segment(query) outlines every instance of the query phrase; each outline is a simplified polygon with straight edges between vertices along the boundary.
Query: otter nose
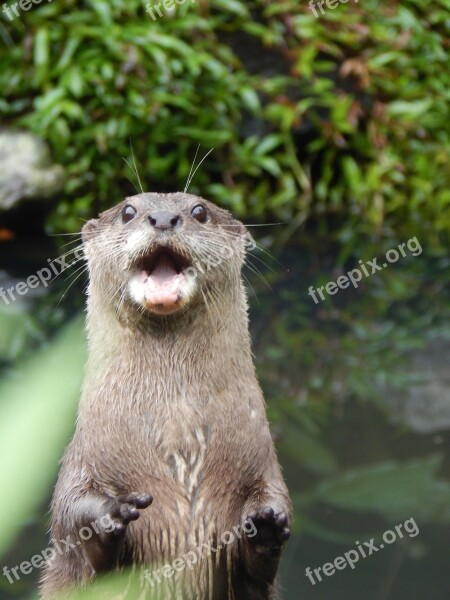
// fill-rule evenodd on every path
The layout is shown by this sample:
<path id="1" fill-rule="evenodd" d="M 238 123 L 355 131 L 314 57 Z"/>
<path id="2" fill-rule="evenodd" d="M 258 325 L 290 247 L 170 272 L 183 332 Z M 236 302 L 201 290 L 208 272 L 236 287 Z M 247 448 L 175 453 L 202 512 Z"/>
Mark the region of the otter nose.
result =
<path id="1" fill-rule="evenodd" d="M 151 225 L 156 229 L 163 230 L 167 230 L 175 228 L 179 224 L 180 220 L 179 215 L 165 211 L 150 214 L 148 218 Z"/>

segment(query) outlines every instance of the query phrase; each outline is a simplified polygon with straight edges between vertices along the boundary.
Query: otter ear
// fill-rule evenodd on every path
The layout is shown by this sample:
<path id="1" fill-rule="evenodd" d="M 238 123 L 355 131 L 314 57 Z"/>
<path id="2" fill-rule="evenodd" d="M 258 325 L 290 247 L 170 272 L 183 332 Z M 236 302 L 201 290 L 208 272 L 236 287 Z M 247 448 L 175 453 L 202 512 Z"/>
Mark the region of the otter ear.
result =
<path id="1" fill-rule="evenodd" d="M 92 238 L 92 237 L 97 230 L 99 221 L 98 219 L 91 219 L 83 226 L 82 231 L 82 237 L 83 243 L 85 243 Z"/>

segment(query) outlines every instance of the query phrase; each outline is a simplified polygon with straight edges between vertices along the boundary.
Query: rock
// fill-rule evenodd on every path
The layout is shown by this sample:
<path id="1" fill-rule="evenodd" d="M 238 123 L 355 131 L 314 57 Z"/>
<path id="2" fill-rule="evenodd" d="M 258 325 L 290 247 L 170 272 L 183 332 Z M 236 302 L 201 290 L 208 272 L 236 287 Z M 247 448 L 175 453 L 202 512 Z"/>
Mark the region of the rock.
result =
<path id="1" fill-rule="evenodd" d="M 39 201 L 48 199 L 54 196 L 62 189 L 65 179 L 64 169 L 59 165 L 52 164 L 49 148 L 45 142 L 32 134 L 20 131 L 2 130 L 0 134 L 0 211 L 8 211 L 16 207 L 25 200 Z"/>
<path id="2" fill-rule="evenodd" d="M 450 339 L 445 336 L 439 336 L 426 342 L 425 348 L 411 352 L 409 359 L 409 365 L 405 374 L 408 382 L 407 388 L 404 393 L 385 394 L 385 401 L 395 421 L 405 423 L 412 431 L 423 434 L 428 434 L 450 430 Z"/>

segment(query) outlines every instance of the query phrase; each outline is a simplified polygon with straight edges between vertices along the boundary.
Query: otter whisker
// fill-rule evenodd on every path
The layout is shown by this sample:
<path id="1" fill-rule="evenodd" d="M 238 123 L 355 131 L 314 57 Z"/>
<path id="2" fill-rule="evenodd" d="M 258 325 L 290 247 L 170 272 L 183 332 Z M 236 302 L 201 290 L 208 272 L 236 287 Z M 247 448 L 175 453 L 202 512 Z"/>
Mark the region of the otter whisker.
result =
<path id="1" fill-rule="evenodd" d="M 79 278 L 86 272 L 88 272 L 88 268 L 87 264 L 82 266 L 84 267 L 79 274 L 71 283 L 68 287 L 63 293 L 60 299 L 57 304 L 57 308 L 58 307 L 69 291 Z"/>
<path id="2" fill-rule="evenodd" d="M 249 280 L 243 272 L 242 275 L 243 280 L 244 278 L 245 285 L 251 289 L 253 296 L 256 300 L 259 305 L 259 300 L 257 295 L 253 286 L 250 282 Z"/>
<path id="3" fill-rule="evenodd" d="M 129 168 L 132 173 L 136 176 L 138 184 L 138 187 L 133 181 L 127 177 L 127 178 L 130 182 L 135 188 L 138 193 L 140 193 L 138 192 L 145 193 L 144 192 L 140 178 L 137 168 L 132 145 L 131 139 L 131 137 L 129 141 L 130 143 L 130 148 L 132 157 L 133 165 L 131 165 L 129 161 L 124 157 L 122 157 L 122 158 Z"/>
<path id="4" fill-rule="evenodd" d="M 245 266 L 259 278 L 271 291 L 273 289 L 266 279 L 259 269 L 249 261 L 249 257 L 247 255 Z"/>
<path id="5" fill-rule="evenodd" d="M 53 273 L 51 279 L 52 282 L 58 278 L 58 277 L 64 273 L 67 275 L 68 271 L 73 266 L 78 262 L 85 260 L 84 257 L 67 266 L 63 266 L 61 271 L 56 274 Z M 65 263 L 65 259 L 73 254 L 73 253 L 82 248 L 79 244 L 76 248 L 71 250 L 65 254 L 55 258 L 49 262 L 54 262 L 58 260 L 63 260 Z M 79 270 L 81 268 L 87 269 L 87 265 L 83 262 L 83 264 L 74 271 L 68 274 L 65 280 L 66 281 L 72 276 L 76 274 Z M 62 297 L 58 303 L 58 307 L 62 299 Z"/>
<path id="6" fill-rule="evenodd" d="M 69 232 L 61 233 L 47 234 L 49 238 L 50 237 L 71 236 L 76 236 L 81 238 L 81 232 L 79 231 L 75 232 Z"/>
<path id="7" fill-rule="evenodd" d="M 191 176 L 189 177 L 184 190 L 184 193 L 186 193 L 188 189 L 190 184 L 195 176 L 196 173 L 202 164 L 211 153 L 214 149 L 215 148 L 211 148 L 203 158 L 195 169 Z"/>
<path id="8" fill-rule="evenodd" d="M 75 240 L 72 240 L 62 245 L 61 248 L 66 248 L 71 245 L 73 244 L 77 244 L 77 246 L 71 251 L 75 251 L 77 248 L 81 248 L 83 246 L 82 239 L 81 237 Z"/>
<path id="9" fill-rule="evenodd" d="M 255 240 L 254 239 L 249 233 L 249 238 L 254 244 L 258 250 L 265 254 L 280 265 L 281 267 L 285 268 L 283 264 L 268 250 Z M 228 238 L 231 240 L 235 240 L 236 236 L 227 232 L 224 232 L 224 235 L 229 237 Z M 246 250 L 249 254 L 254 249 L 248 249 L 248 248 Z M 209 237 L 207 233 L 205 237 Z M 231 224 L 230 227 L 234 227 Z M 221 225 L 224 226 L 228 226 L 226 225 Z"/>
<path id="10" fill-rule="evenodd" d="M 184 194 L 187 191 L 191 174 L 195 164 L 200 146 L 200 144 L 198 144 L 195 154 L 193 162 L 192 162 L 188 176 L 184 190 Z"/>
<path id="11" fill-rule="evenodd" d="M 138 187 L 137 187 L 135 182 L 134 182 L 128 177 L 126 177 L 128 180 L 136 190 L 138 192 L 140 191 Z M 132 169 L 132 167 L 128 161 L 128 160 L 123 157 L 122 157 L 124 161 L 130 169 L 131 171 Z"/>
<path id="12" fill-rule="evenodd" d="M 124 286 L 120 297 L 117 306 L 116 313 L 118 316 L 119 318 L 121 315 L 122 309 L 124 306 L 127 290 L 125 286 Z"/>
<path id="13" fill-rule="evenodd" d="M 205 295 L 205 292 L 202 288 L 201 290 L 200 289 L 203 299 L 207 312 L 208 316 L 208 318 L 212 327 L 216 326 L 215 325 L 215 322 L 212 316 L 209 305 L 207 297 L 207 295 Z"/>
<path id="14" fill-rule="evenodd" d="M 69 273 L 66 273 L 67 270 L 62 272 L 55 276 L 54 280 L 55 279 L 60 275 L 65 272 L 67 276 L 65 277 L 64 281 L 67 281 L 72 277 L 77 274 L 80 270 L 87 269 L 88 266 L 87 263 L 83 262 L 84 263 L 79 266 L 73 271 Z"/>
<path id="15" fill-rule="evenodd" d="M 211 325 L 215 328 L 215 333 L 218 333 L 223 323 L 224 315 L 219 309 L 217 302 L 217 298 L 214 293 L 212 289 L 206 289 L 204 294 L 202 289 L 202 294 L 210 317 Z M 213 310 L 216 315 L 216 319 L 214 319 Z M 207 299 L 211 302 L 209 304 Z M 204 297 L 206 292 L 206 298 Z M 209 309 L 211 304 L 211 310 Z"/>
<path id="16" fill-rule="evenodd" d="M 251 227 L 261 227 L 279 225 L 287 225 L 287 223 L 283 222 L 274 222 L 276 223 L 272 223 L 252 224 L 244 224 L 246 228 Z M 234 225 L 224 224 L 222 224 L 222 227 L 234 227 Z"/>
<path id="17" fill-rule="evenodd" d="M 134 154 L 134 151 L 132 146 L 131 137 L 130 139 L 130 147 L 133 161 L 135 173 L 138 180 L 139 186 L 142 194 L 143 193 L 144 193 L 143 187 L 141 181 L 138 171 Z"/>
<path id="18" fill-rule="evenodd" d="M 248 252 L 246 256 L 246 260 L 247 259 L 250 257 L 259 261 L 262 265 L 268 269 L 273 272 L 275 272 L 275 269 L 272 267 L 265 261 L 261 258 L 256 255 L 257 254 L 253 254 L 250 252 Z"/>

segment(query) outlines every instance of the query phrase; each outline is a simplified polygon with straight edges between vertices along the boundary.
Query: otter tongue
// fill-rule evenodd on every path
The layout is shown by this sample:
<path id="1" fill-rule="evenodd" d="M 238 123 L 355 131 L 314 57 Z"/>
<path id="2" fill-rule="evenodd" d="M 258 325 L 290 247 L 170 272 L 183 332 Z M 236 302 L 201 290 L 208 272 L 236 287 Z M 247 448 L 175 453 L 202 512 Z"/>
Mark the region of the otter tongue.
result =
<path id="1" fill-rule="evenodd" d="M 166 254 L 161 254 L 156 260 L 154 268 L 152 272 L 149 277 L 154 285 L 158 287 L 166 286 L 172 284 L 174 279 L 177 275 L 175 264 L 171 257 Z"/>
<path id="2" fill-rule="evenodd" d="M 176 270 L 175 264 L 172 258 L 166 254 L 161 254 L 156 260 L 153 270 L 148 278 L 146 286 L 146 300 L 152 304 L 171 305 L 178 301 L 180 282 L 180 277 Z"/>

